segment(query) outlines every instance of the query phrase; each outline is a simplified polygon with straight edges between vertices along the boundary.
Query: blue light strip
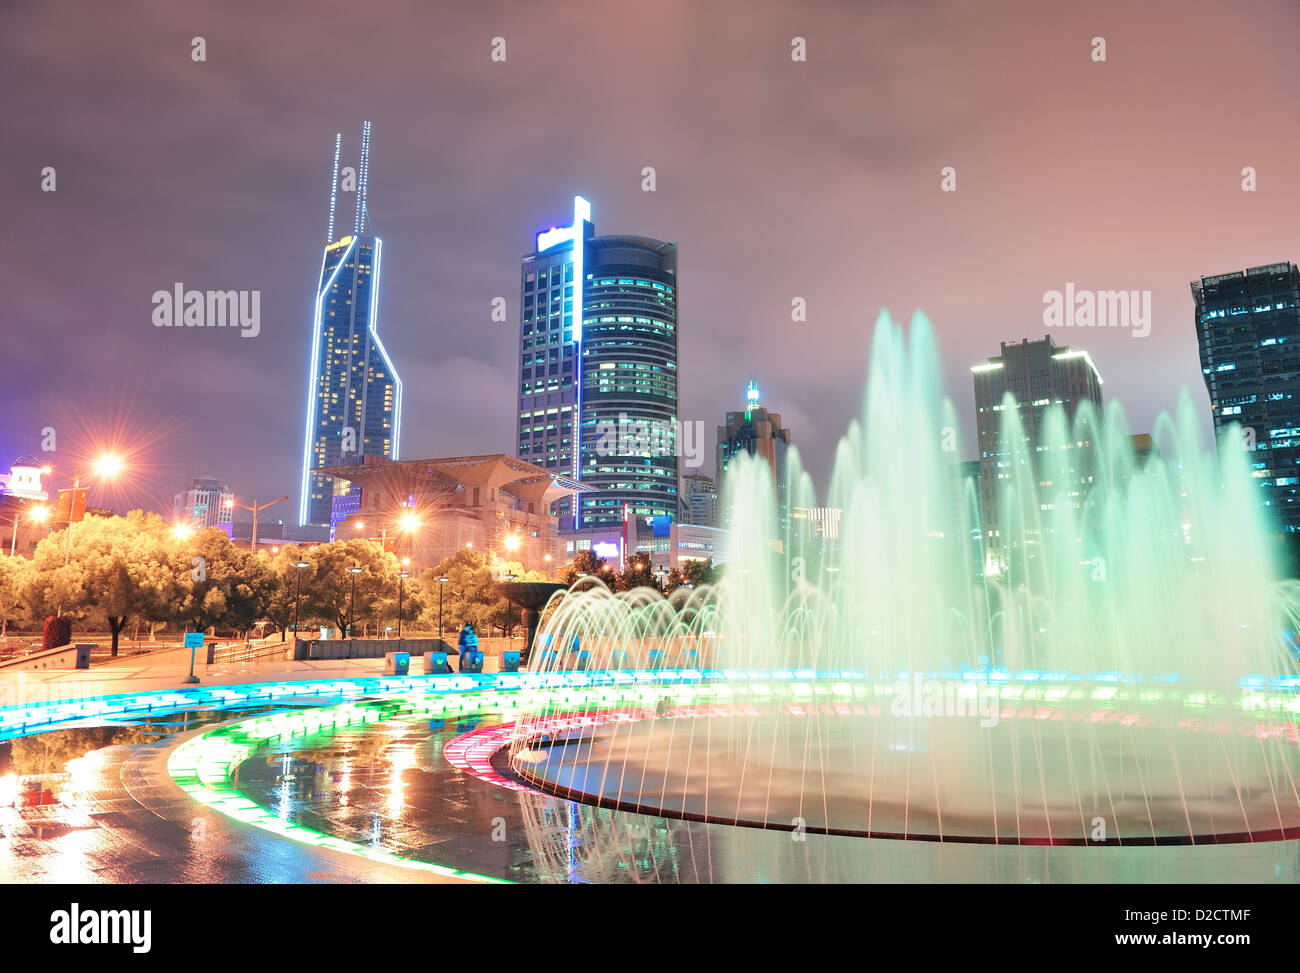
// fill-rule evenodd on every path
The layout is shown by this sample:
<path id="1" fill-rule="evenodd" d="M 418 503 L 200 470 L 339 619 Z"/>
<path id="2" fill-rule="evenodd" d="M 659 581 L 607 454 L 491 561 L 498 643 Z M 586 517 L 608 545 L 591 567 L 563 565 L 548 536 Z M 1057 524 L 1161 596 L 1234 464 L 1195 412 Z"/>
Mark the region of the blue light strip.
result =
<path id="1" fill-rule="evenodd" d="M 591 218 L 591 204 L 581 196 L 574 196 L 573 244 L 574 292 L 570 323 L 574 342 L 575 404 L 573 439 L 574 462 L 573 475 L 574 482 L 581 482 L 582 471 L 581 452 L 581 429 L 584 385 L 582 338 L 584 319 L 585 287 L 585 222 Z M 574 530 L 581 529 L 581 495 L 577 492 L 573 493 Z"/>
<path id="2" fill-rule="evenodd" d="M 427 675 L 396 677 L 371 676 L 229 685 L 120 694 L 0 707 L 0 741 L 54 729 L 202 709 L 277 705 L 286 702 L 328 703 L 363 698 L 382 700 L 414 692 L 455 694 L 461 692 L 539 690 L 609 686 L 726 683 L 776 683 L 806 684 L 832 681 L 891 684 L 908 676 L 902 673 L 873 677 L 863 670 L 690 668 L 680 669 L 614 670 Z M 1293 695 L 1300 689 L 1294 676 L 1245 676 L 1239 685 Z M 1037 683 L 1045 673 L 1030 670 L 1002 676 L 1006 681 Z M 1076 673 L 1058 673 L 1064 682 L 1095 682 L 1094 677 Z M 1169 680 L 1123 676 L 1121 682 L 1158 685 Z M 926 673 L 926 678 L 962 679 L 957 673 Z"/>

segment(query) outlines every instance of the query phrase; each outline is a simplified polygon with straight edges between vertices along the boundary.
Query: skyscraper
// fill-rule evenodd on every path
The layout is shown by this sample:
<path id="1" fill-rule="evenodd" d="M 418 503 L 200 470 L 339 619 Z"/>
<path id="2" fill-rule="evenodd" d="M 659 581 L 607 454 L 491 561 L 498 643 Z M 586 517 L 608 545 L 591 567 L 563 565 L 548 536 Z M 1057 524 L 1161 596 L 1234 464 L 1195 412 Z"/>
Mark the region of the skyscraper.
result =
<path id="1" fill-rule="evenodd" d="M 973 367 L 980 470 L 978 480 L 983 535 L 989 547 L 1000 547 L 998 507 L 999 491 L 1011 474 L 1012 455 L 1000 438 L 1005 394 L 1013 394 L 1025 438 L 1025 455 L 1033 457 L 1042 446 L 1041 435 L 1048 409 L 1061 406 L 1067 419 L 1072 421 L 1082 403 L 1089 402 L 1100 411 L 1102 403 L 1102 380 L 1087 352 L 1056 345 L 1050 335 L 1039 341 L 1001 342 L 1001 354 Z M 1082 502 L 1091 480 L 1091 443 L 1079 447 L 1071 465 L 1076 482 L 1070 492 Z"/>
<path id="2" fill-rule="evenodd" d="M 1203 374 L 1210 400 L 1216 434 L 1224 433 L 1233 422 L 1241 424 L 1245 447 L 1251 450 L 1252 473 L 1260 486 L 1262 503 L 1272 507 L 1283 532 L 1300 532 L 1300 268 L 1289 261 L 1192 281 L 1190 285 L 1196 306 L 1196 328 Z"/>
<path id="3" fill-rule="evenodd" d="M 352 231 L 336 237 L 337 192 L 351 189 L 352 180 L 338 181 L 342 136 L 336 134 L 327 236 L 312 320 L 312 339 L 298 523 L 329 526 L 334 493 L 348 491 L 348 484 L 312 471 L 325 467 L 358 462 L 365 455 L 399 459 L 402 384 L 377 332 L 383 241 L 374 234 L 367 203 L 370 138 L 370 122 L 363 123 L 359 164 L 354 174 L 356 206 Z"/>
<path id="4" fill-rule="evenodd" d="M 727 508 L 726 479 L 727 468 L 732 458 L 742 452 L 765 459 L 771 467 L 775 490 L 778 524 L 782 532 L 790 530 L 791 504 L 788 465 L 788 453 L 791 441 L 791 431 L 782 426 L 781 415 L 770 412 L 760 404 L 760 392 L 756 381 L 751 380 L 746 389 L 746 407 L 744 411 L 727 413 L 724 424 L 717 428 L 717 492 L 723 503 L 722 527 L 728 527 L 729 512 Z"/>
<path id="5" fill-rule="evenodd" d="M 622 523 L 624 503 L 636 519 L 677 516 L 677 245 L 639 236 L 595 236 L 589 201 L 575 196 L 573 223 L 536 234 L 534 252 L 523 257 L 521 275 L 521 328 L 518 415 L 518 454 L 522 459 L 594 488 L 583 495 L 575 517 L 573 495 L 553 505 L 563 530 L 613 527 Z"/>
<path id="6" fill-rule="evenodd" d="M 195 477 L 186 491 L 175 494 L 173 508 L 173 520 L 175 524 L 187 526 L 200 530 L 212 527 L 225 527 L 233 522 L 234 496 L 228 486 L 210 477 Z"/>

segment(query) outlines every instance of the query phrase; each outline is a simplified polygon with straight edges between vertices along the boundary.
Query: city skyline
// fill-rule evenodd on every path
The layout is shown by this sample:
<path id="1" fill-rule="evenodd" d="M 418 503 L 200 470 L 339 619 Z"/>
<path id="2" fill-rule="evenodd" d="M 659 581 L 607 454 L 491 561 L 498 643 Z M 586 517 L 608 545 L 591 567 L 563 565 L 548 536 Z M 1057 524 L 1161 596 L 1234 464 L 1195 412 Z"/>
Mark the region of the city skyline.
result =
<path id="1" fill-rule="evenodd" d="M 729 24 L 712 67 L 676 63 L 669 94 L 716 75 L 751 80 L 779 106 L 817 90 L 826 104 L 809 118 L 762 112 L 745 98 L 721 126 L 733 143 L 721 153 L 709 133 L 722 97 L 661 100 L 604 121 L 598 150 L 562 115 L 545 159 L 516 152 L 547 92 L 528 81 L 543 63 L 565 80 L 580 68 L 552 63 L 552 52 L 610 27 L 599 18 L 564 35 L 531 22 L 493 77 L 486 47 L 500 29 L 469 14 L 455 29 L 488 103 L 521 123 L 487 122 L 447 100 L 419 109 L 387 68 L 354 90 L 318 95 L 300 69 L 307 50 L 289 44 L 281 62 L 262 57 L 247 82 L 272 92 L 250 120 L 221 109 L 203 71 L 245 45 L 285 45 L 287 23 L 270 14 L 263 36 L 245 38 L 213 25 L 205 64 L 192 63 L 186 43 L 151 67 L 114 63 L 125 52 L 199 32 L 172 22 L 163 7 L 140 40 L 87 59 L 81 74 L 50 76 L 39 51 L 5 48 L 10 62 L 44 85 L 44 113 L 14 116 L 4 174 L 18 187 L 16 237 L 33 241 L 6 262 L 19 338 L 12 365 L 25 374 L 58 355 L 70 382 L 114 359 L 100 387 L 87 390 L 84 413 L 124 412 L 131 423 L 166 423 L 151 481 L 104 499 L 114 506 L 164 509 L 189 476 L 209 470 L 242 497 L 296 492 L 298 458 L 285 449 L 285 433 L 302 427 L 303 340 L 310 315 L 311 233 L 321 202 L 319 159 L 326 134 L 376 118 L 386 236 L 398 241 L 385 276 L 385 342 L 411 388 L 408 455 L 447 455 L 515 447 L 514 387 L 518 257 L 535 229 L 555 222 L 555 201 L 575 192 L 600 201 L 606 229 L 679 241 L 693 280 L 682 348 L 681 419 L 716 425 L 749 374 L 763 375 L 767 400 L 798 433 L 800 451 L 817 484 L 825 484 L 834 444 L 859 407 L 871 327 L 881 306 L 904 318 L 919 307 L 935 322 L 948 390 L 961 418 L 963 457 L 974 456 L 974 409 L 965 373 L 1003 339 L 1042 336 L 1043 294 L 1071 286 L 1152 291 L 1153 327 L 1144 340 L 1120 328 L 1065 331 L 1058 341 L 1088 349 L 1136 428 L 1149 428 L 1185 387 L 1197 402 L 1209 446 L 1210 414 L 1199 375 L 1189 278 L 1297 258 L 1288 228 L 1298 197 L 1283 175 L 1295 140 L 1266 123 L 1295 71 L 1278 40 L 1297 22 L 1294 10 L 1264 8 L 1255 42 L 1217 36 L 1210 5 L 1178 6 L 1179 44 L 1162 34 L 1160 10 L 1045 13 L 1013 26 L 1030 5 L 1006 2 L 976 22 L 951 5 L 936 4 L 919 39 L 891 11 L 826 13 L 803 27 L 788 11 L 763 27 Z M 180 280 L 193 287 L 261 290 L 263 323 L 256 341 L 225 332 L 159 331 L 149 325 L 149 295 Z M 127 80 L 102 96 L 128 109 L 144 75 L 168 76 L 185 92 L 185 118 L 166 97 L 157 107 L 163 139 L 136 124 L 69 117 L 69 128 L 35 134 L 46 115 L 111 69 Z M 61 449 L 81 448 L 55 375 L 47 389 L 6 402 L 0 439 L 15 454 L 38 448 L 44 427 L 59 429 Z M 1230 104 L 1250 137 L 1203 144 L 1181 112 L 1192 102 L 1205 111 Z M 1097 131 L 1129 147 L 1123 165 L 1104 170 L 1081 161 L 1067 131 Z M 1025 97 L 976 49 L 1014 46 L 1018 71 L 1041 78 L 1041 97 Z M 650 24 L 613 53 L 592 48 L 598 66 L 673 36 Z M 631 96 L 629 84 L 617 79 L 607 92 L 583 92 L 579 108 L 591 112 Z M 1090 61 L 1088 39 L 1124 27 L 1103 65 Z M 970 88 L 947 107 L 955 74 L 935 70 L 946 55 L 956 59 Z M 980 129 L 961 123 L 954 109 L 981 96 L 987 109 Z M 319 45 L 341 14 L 329 7 L 305 42 Z M 100 14 L 86 15 L 72 44 L 92 45 Z M 789 37 L 808 33 L 808 62 L 791 63 Z M 42 166 L 58 170 L 57 192 L 39 192 Z M 389 33 L 371 45 L 403 52 L 409 41 Z M 1242 192 L 1242 166 L 1258 169 L 1258 191 Z M 955 168 L 957 192 L 941 192 L 941 170 Z M 112 263 L 82 249 L 112 241 Z M 807 321 L 791 321 L 792 299 L 807 301 Z M 506 298 L 507 321 L 492 321 L 493 298 Z M 655 167 L 656 192 L 643 192 L 645 166 Z M 72 133 L 97 132 L 93 155 Z M 1142 104 L 1119 97 L 1141 80 Z M 707 28 L 716 14 L 695 13 L 691 23 Z M 641 134 L 666 123 L 670 138 Z"/>

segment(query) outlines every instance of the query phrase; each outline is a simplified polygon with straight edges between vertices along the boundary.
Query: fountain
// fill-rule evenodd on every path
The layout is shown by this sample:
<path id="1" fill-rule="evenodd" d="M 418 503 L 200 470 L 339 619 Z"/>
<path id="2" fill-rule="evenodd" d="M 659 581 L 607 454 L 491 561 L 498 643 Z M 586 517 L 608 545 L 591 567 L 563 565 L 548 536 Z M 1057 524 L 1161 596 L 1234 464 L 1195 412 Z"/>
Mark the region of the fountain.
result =
<path id="1" fill-rule="evenodd" d="M 1122 406 L 1049 412 L 1035 457 L 1028 454 L 1016 409 L 1003 407 L 1001 437 L 1008 475 L 999 481 L 998 524 L 981 524 L 975 482 L 959 477 L 956 412 L 942 393 L 936 348 L 928 321 L 917 314 L 907 334 L 883 315 L 875 331 L 863 410 L 839 443 L 827 497 L 821 503 L 792 449 L 788 505 L 842 510 L 838 543 L 811 539 L 780 519 L 769 468 L 745 457 L 728 469 L 724 506 L 733 524 L 724 581 L 708 589 L 611 593 L 594 579 L 552 603 L 539 631 L 547 644 L 584 646 L 592 669 L 624 669 L 645 688 L 640 705 L 612 707 L 555 694 L 544 697 L 515 725 L 508 770 L 535 788 L 583 802 L 686 819 L 834 834 L 1022 844 L 1147 844 L 1252 841 L 1300 837 L 1300 797 L 1294 633 L 1300 626 L 1300 582 L 1281 580 L 1246 452 L 1231 446 L 1205 451 L 1187 395 L 1152 430 L 1159 451 L 1142 461 L 1135 455 Z M 675 691 L 674 675 L 704 670 L 710 678 L 687 693 Z M 573 667 L 560 653 L 550 653 L 532 669 Z"/>

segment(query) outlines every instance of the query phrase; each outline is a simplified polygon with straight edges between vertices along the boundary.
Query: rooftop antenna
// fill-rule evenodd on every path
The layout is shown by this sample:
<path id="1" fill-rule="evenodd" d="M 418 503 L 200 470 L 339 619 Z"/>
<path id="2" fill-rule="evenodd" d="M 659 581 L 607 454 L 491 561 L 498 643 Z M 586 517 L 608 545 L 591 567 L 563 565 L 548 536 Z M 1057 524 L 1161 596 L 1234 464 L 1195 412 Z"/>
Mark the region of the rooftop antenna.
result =
<path id="1" fill-rule="evenodd" d="M 328 246 L 334 242 L 334 232 L 336 208 L 339 164 L 341 145 L 341 132 L 336 134 L 331 185 L 329 221 L 326 244 Z"/>
<path id="2" fill-rule="evenodd" d="M 363 125 L 360 162 L 358 175 L 357 198 L 357 207 L 355 221 L 354 235 L 359 236 L 364 228 L 366 216 L 366 196 L 368 181 L 368 160 L 370 144 L 371 123 L 364 120 Z"/>

